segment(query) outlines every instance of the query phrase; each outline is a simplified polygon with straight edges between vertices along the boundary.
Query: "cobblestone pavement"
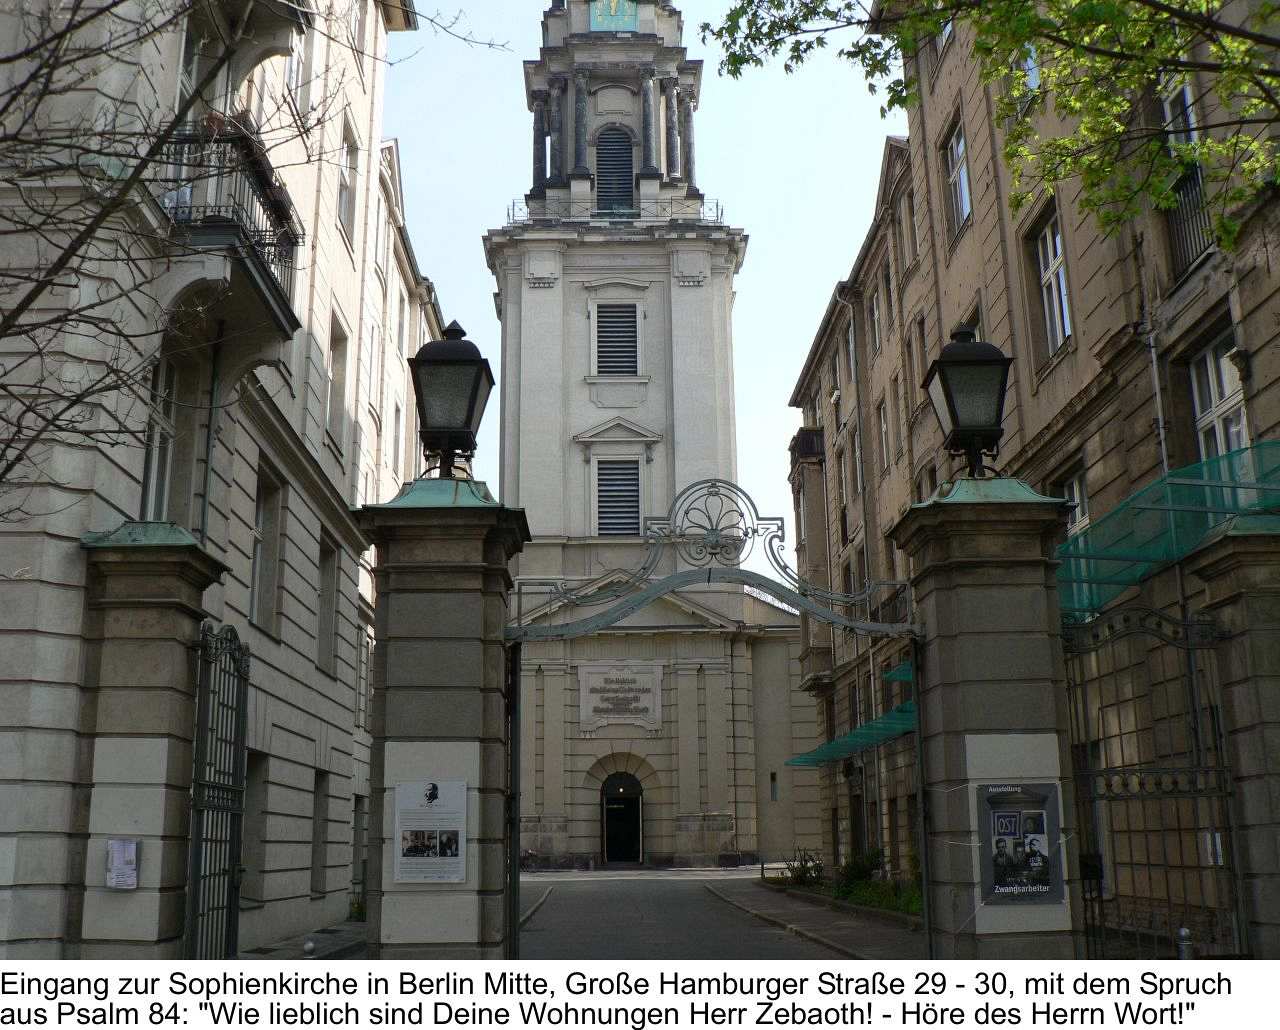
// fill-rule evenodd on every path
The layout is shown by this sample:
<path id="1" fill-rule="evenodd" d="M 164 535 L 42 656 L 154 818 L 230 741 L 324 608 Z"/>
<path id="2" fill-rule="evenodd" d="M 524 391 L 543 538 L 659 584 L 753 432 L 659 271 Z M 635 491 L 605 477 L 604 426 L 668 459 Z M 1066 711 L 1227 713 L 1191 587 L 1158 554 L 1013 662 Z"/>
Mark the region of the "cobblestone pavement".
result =
<path id="1" fill-rule="evenodd" d="M 781 959 L 834 962 L 843 958 L 839 953 L 759 919 L 718 898 L 706 888 L 719 884 L 749 884 L 753 874 L 706 870 L 668 872 L 532 874 L 522 880 L 522 902 L 527 913 L 550 886 L 551 892 L 524 925 L 521 941 L 521 959 L 717 959 L 724 960 Z"/>
<path id="2" fill-rule="evenodd" d="M 838 910 L 765 887 L 758 880 L 738 879 L 704 885 L 722 901 L 806 939 L 821 943 L 849 958 L 872 960 L 923 959 L 928 952 L 924 933 L 891 918 L 859 914 Z"/>

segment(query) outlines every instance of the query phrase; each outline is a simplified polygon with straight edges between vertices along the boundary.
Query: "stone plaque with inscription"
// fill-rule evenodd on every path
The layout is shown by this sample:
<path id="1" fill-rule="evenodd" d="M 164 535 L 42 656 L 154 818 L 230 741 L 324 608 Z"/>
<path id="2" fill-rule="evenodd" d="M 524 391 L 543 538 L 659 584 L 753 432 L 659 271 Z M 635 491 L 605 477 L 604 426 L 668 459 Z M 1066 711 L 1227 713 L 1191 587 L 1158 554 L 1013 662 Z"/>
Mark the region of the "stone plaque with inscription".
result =
<path id="1" fill-rule="evenodd" d="M 619 724 L 638 726 L 651 731 L 662 730 L 662 686 L 663 666 L 659 664 L 596 663 L 580 665 L 578 671 L 580 695 L 580 729 L 584 732 L 592 732 L 608 725 Z"/>

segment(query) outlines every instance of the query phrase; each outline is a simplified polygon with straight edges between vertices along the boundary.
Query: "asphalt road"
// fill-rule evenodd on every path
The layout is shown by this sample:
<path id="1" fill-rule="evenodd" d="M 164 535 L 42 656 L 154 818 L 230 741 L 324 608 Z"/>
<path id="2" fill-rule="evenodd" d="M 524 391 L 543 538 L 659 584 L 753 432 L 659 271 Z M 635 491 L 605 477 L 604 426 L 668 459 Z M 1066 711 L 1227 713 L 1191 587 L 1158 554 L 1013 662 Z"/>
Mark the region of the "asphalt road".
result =
<path id="1" fill-rule="evenodd" d="M 550 886 L 555 889 L 525 925 L 521 939 L 521 959 L 604 959 L 739 960 L 764 959 L 838 961 L 841 955 L 761 921 L 716 898 L 704 885 L 715 876 L 649 873 L 615 875 L 605 873 L 563 877 L 553 875 L 526 877 L 522 883 L 522 902 L 527 913 Z"/>

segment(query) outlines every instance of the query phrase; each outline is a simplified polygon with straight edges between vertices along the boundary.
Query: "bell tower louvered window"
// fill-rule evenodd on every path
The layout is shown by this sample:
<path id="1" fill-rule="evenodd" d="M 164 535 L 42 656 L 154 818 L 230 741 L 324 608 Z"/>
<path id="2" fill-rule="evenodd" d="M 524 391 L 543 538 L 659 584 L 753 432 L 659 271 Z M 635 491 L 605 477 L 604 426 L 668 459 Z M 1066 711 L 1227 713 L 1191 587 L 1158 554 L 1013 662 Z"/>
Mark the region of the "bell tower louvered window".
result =
<path id="1" fill-rule="evenodd" d="M 634 209 L 634 187 L 633 144 L 629 134 L 619 128 L 609 128 L 600 133 L 596 144 L 597 158 L 596 178 L 597 196 L 597 206 L 602 212 L 628 212 Z"/>
<path id="2" fill-rule="evenodd" d="M 602 536 L 640 536 L 640 468 L 638 460 L 599 461 L 597 468 L 597 512 L 598 534 Z"/>
<path id="3" fill-rule="evenodd" d="M 601 304 L 596 307 L 596 374 L 602 376 L 638 376 L 638 310 L 636 304 Z"/>

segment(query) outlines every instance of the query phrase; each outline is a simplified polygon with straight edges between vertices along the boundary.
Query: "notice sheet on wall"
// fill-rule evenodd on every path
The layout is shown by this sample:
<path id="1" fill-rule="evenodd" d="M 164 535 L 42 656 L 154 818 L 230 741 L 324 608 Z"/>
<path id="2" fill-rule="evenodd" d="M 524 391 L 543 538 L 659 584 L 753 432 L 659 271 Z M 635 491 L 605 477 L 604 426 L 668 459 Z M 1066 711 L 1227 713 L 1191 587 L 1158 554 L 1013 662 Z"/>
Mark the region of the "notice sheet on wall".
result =
<path id="1" fill-rule="evenodd" d="M 462 883 L 466 881 L 467 785 L 464 781 L 423 781 L 397 784 L 395 794 L 395 883 Z"/>
<path id="2" fill-rule="evenodd" d="M 138 886 L 138 841 L 134 839 L 109 839 L 107 843 L 106 860 L 106 887 L 113 890 L 136 890 Z"/>

